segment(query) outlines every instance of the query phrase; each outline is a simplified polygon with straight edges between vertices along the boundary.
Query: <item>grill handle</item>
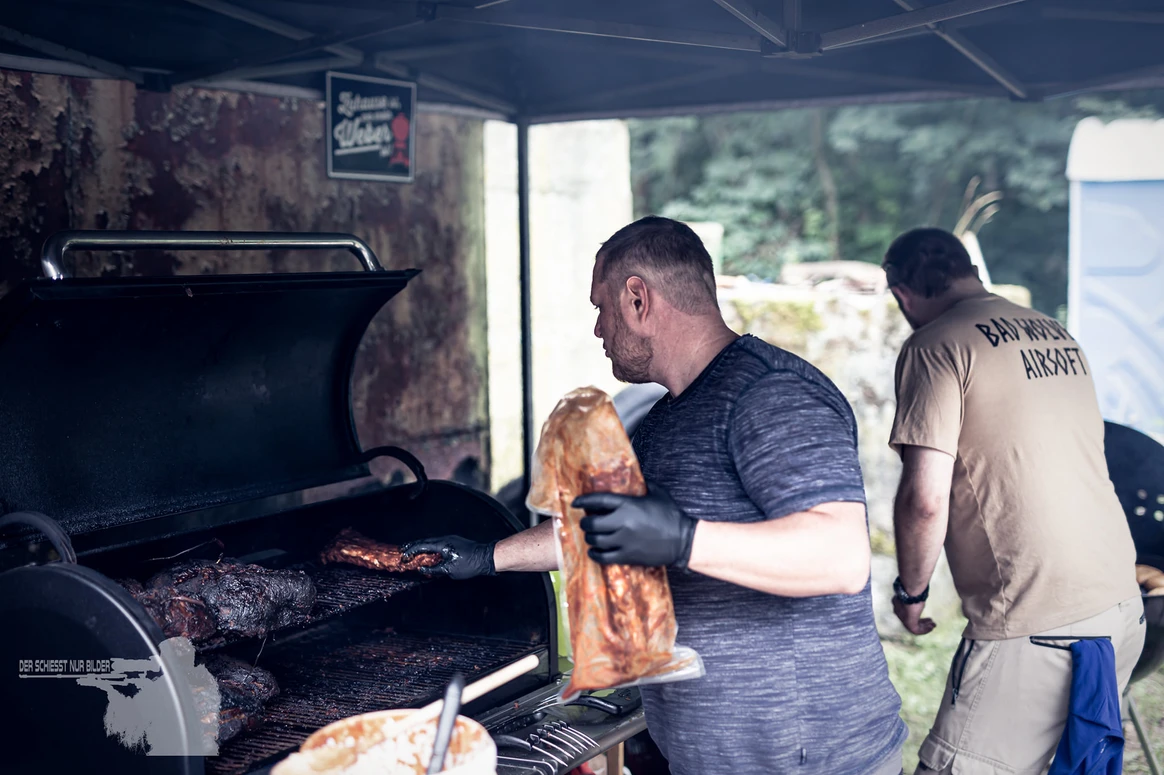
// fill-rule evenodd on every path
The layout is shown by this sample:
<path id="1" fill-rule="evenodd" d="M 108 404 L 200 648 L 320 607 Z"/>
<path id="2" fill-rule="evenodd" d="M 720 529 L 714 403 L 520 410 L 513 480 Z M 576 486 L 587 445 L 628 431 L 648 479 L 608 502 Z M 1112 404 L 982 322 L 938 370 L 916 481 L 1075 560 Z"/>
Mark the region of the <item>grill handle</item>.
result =
<path id="1" fill-rule="evenodd" d="M 598 697 L 591 694 L 583 694 L 566 704 L 593 708 L 614 716 L 623 716 L 641 706 L 642 702 L 641 694 L 635 689 L 621 689 L 604 697 Z"/>
<path id="2" fill-rule="evenodd" d="M 391 457 L 405 464 L 416 479 L 417 486 L 410 496 L 411 500 L 418 498 L 425 492 L 428 482 L 428 478 L 422 463 L 416 457 L 406 450 L 395 446 L 383 446 L 370 449 L 362 454 L 362 462 L 367 463 L 378 457 Z"/>
<path id="3" fill-rule="evenodd" d="M 27 525 L 35 528 L 45 535 L 56 550 L 63 563 L 70 564 L 77 564 L 77 557 L 68 535 L 56 521 L 39 512 L 21 511 L 7 514 L 0 518 L 0 530 L 10 525 Z"/>
<path id="4" fill-rule="evenodd" d="M 55 233 L 47 239 L 42 249 L 41 264 L 45 277 L 55 280 L 64 279 L 63 255 L 70 250 L 94 250 L 111 251 L 159 249 L 164 250 L 256 250 L 279 249 L 344 249 L 355 255 L 361 262 L 366 271 L 383 271 L 383 267 L 370 247 L 362 240 L 350 234 L 334 233 L 255 232 L 211 231 L 65 230 Z"/>

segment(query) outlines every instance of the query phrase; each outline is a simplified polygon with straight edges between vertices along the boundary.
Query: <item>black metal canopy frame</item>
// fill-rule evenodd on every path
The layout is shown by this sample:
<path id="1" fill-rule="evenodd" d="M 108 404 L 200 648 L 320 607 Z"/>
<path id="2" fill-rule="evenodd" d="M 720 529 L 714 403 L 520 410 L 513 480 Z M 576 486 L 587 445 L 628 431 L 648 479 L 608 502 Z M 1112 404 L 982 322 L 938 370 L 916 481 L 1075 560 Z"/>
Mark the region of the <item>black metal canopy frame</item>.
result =
<path id="1" fill-rule="evenodd" d="M 528 129 L 531 124 L 557 121 L 876 102 L 987 97 L 1039 100 L 1091 91 L 1164 86 L 1164 8 L 1150 0 L 754 0 L 436 0 L 116 0 L 104 3 L 43 0 L 7 6 L 0 21 L 0 67 L 130 81 L 152 91 L 190 85 L 320 99 L 325 70 L 379 74 L 416 81 L 422 109 L 452 111 L 516 122 L 518 130 L 521 307 L 525 473 L 527 485 L 533 444 L 529 237 Z"/>

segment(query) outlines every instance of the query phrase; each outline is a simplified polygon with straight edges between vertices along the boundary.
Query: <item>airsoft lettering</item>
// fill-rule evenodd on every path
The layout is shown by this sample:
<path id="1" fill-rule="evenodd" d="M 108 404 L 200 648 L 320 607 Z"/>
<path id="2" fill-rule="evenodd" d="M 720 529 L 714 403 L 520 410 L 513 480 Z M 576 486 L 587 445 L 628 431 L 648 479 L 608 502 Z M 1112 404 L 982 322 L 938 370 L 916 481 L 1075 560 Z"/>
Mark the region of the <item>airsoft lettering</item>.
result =
<path id="1" fill-rule="evenodd" d="M 1025 335 L 1027 341 L 1075 341 L 1063 326 L 1054 320 L 1034 318 L 1019 318 L 1012 320 L 1004 318 L 991 318 L 989 324 L 980 323 L 974 325 L 991 344 L 993 348 L 1002 343 L 1021 340 L 1020 331 Z"/>
<path id="2" fill-rule="evenodd" d="M 1087 372 L 1082 355 L 1078 346 L 1068 348 L 1049 348 L 1043 349 L 1035 348 L 1020 351 L 1026 374 L 1027 379 L 1082 374 L 1086 376 Z"/>
<path id="3" fill-rule="evenodd" d="M 978 323 L 974 326 L 989 342 L 992 348 L 1011 342 L 1060 341 L 1075 341 L 1063 326 L 1054 320 L 1035 318 L 1008 318 L 990 318 L 988 323 Z M 1058 376 L 1087 375 L 1085 362 L 1079 347 L 1020 348 L 1020 355 L 1027 380 Z"/>

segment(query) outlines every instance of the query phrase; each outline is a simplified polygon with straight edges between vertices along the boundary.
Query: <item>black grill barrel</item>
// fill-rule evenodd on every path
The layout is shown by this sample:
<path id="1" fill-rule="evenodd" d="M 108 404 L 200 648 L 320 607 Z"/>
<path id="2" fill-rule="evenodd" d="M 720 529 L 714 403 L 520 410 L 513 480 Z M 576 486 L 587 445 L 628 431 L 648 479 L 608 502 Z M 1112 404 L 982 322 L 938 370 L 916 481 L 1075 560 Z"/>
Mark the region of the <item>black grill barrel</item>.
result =
<path id="1" fill-rule="evenodd" d="M 1127 518 L 1137 553 L 1137 563 L 1164 569 L 1164 447 L 1147 435 L 1124 425 L 1106 421 L 1105 426 L 1105 454 L 1111 480 Z M 1164 596 L 1145 596 L 1143 600 L 1147 630 L 1144 648 L 1132 675 L 1132 682 L 1139 681 L 1164 665 Z"/>
<path id="2" fill-rule="evenodd" d="M 55 519 L 72 535 L 119 524 L 286 493 L 368 475 L 353 419 L 350 382 L 357 351 L 371 319 L 419 273 L 398 271 L 260 275 L 34 280 L 18 286 L 0 300 L 0 493 L 7 511 L 38 511 Z"/>
<path id="3" fill-rule="evenodd" d="M 556 703 L 564 681 L 559 663 L 556 595 L 548 573 L 516 573 L 459 582 L 323 562 L 322 551 L 343 529 L 352 528 L 373 541 L 397 546 L 436 534 L 458 534 L 476 541 L 500 541 L 525 525 L 489 494 L 454 482 L 428 478 L 421 461 L 400 446 L 362 448 L 353 422 L 351 380 L 356 351 L 372 318 L 419 273 L 383 270 L 366 244 L 350 235 L 317 234 L 64 232 L 45 244 L 47 278 L 25 282 L 0 299 L 0 509 L 42 514 L 0 534 L 0 663 L 29 659 L 144 660 L 174 649 L 162 630 L 190 632 L 199 661 L 257 666 L 266 672 L 262 701 L 231 708 L 234 737 L 221 743 L 218 756 L 146 757 L 131 753 L 104 733 L 102 693 L 69 680 L 33 681 L 0 670 L 0 696 L 20 696 L 27 712 L 20 727 L 0 724 L 0 749 L 49 751 L 65 729 L 77 772 L 127 754 L 133 766 L 183 775 L 261 775 L 327 723 L 370 711 L 420 706 L 439 698 L 454 672 L 473 680 L 527 655 L 538 655 L 540 667 L 462 708 L 494 734 L 540 735 L 521 773 L 562 773 L 646 728 L 641 709 L 613 715 L 599 708 Z M 272 248 L 344 248 L 359 256 L 368 272 L 120 278 L 66 278 L 60 260 L 68 249 L 263 249 Z M 248 597 L 231 598 L 248 573 L 256 579 L 277 570 L 295 571 L 299 605 L 292 618 L 255 616 L 247 627 L 229 627 L 230 611 L 275 611 L 275 587 L 255 583 Z M 393 455 L 412 471 L 417 482 L 387 486 L 370 474 L 370 460 Z M 180 720 L 194 718 L 200 690 L 176 681 L 163 713 Z M 48 562 L 42 533 L 47 527 L 64 562 Z M 240 703 L 245 681 L 214 679 Z M 179 579 L 200 578 L 195 591 Z"/>

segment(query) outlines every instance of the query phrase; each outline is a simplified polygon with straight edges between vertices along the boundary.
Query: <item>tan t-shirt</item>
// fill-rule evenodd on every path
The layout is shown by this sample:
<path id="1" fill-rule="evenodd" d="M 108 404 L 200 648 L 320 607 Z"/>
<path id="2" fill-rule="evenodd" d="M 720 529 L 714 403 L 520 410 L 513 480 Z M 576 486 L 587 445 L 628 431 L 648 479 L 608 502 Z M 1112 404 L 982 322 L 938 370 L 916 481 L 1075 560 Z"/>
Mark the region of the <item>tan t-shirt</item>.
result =
<path id="1" fill-rule="evenodd" d="M 1134 569 L 1135 551 L 1125 517 L 1107 472 L 1104 451 L 1104 429 L 1090 368 L 1079 345 L 1056 320 L 990 293 L 960 301 L 936 320 L 916 331 L 901 348 L 896 371 L 897 411 L 889 444 L 899 451 L 902 444 L 929 447 L 955 456 L 945 552 L 969 623 L 965 637 L 985 640 L 1023 637 L 1091 617 L 1139 592 Z"/>

